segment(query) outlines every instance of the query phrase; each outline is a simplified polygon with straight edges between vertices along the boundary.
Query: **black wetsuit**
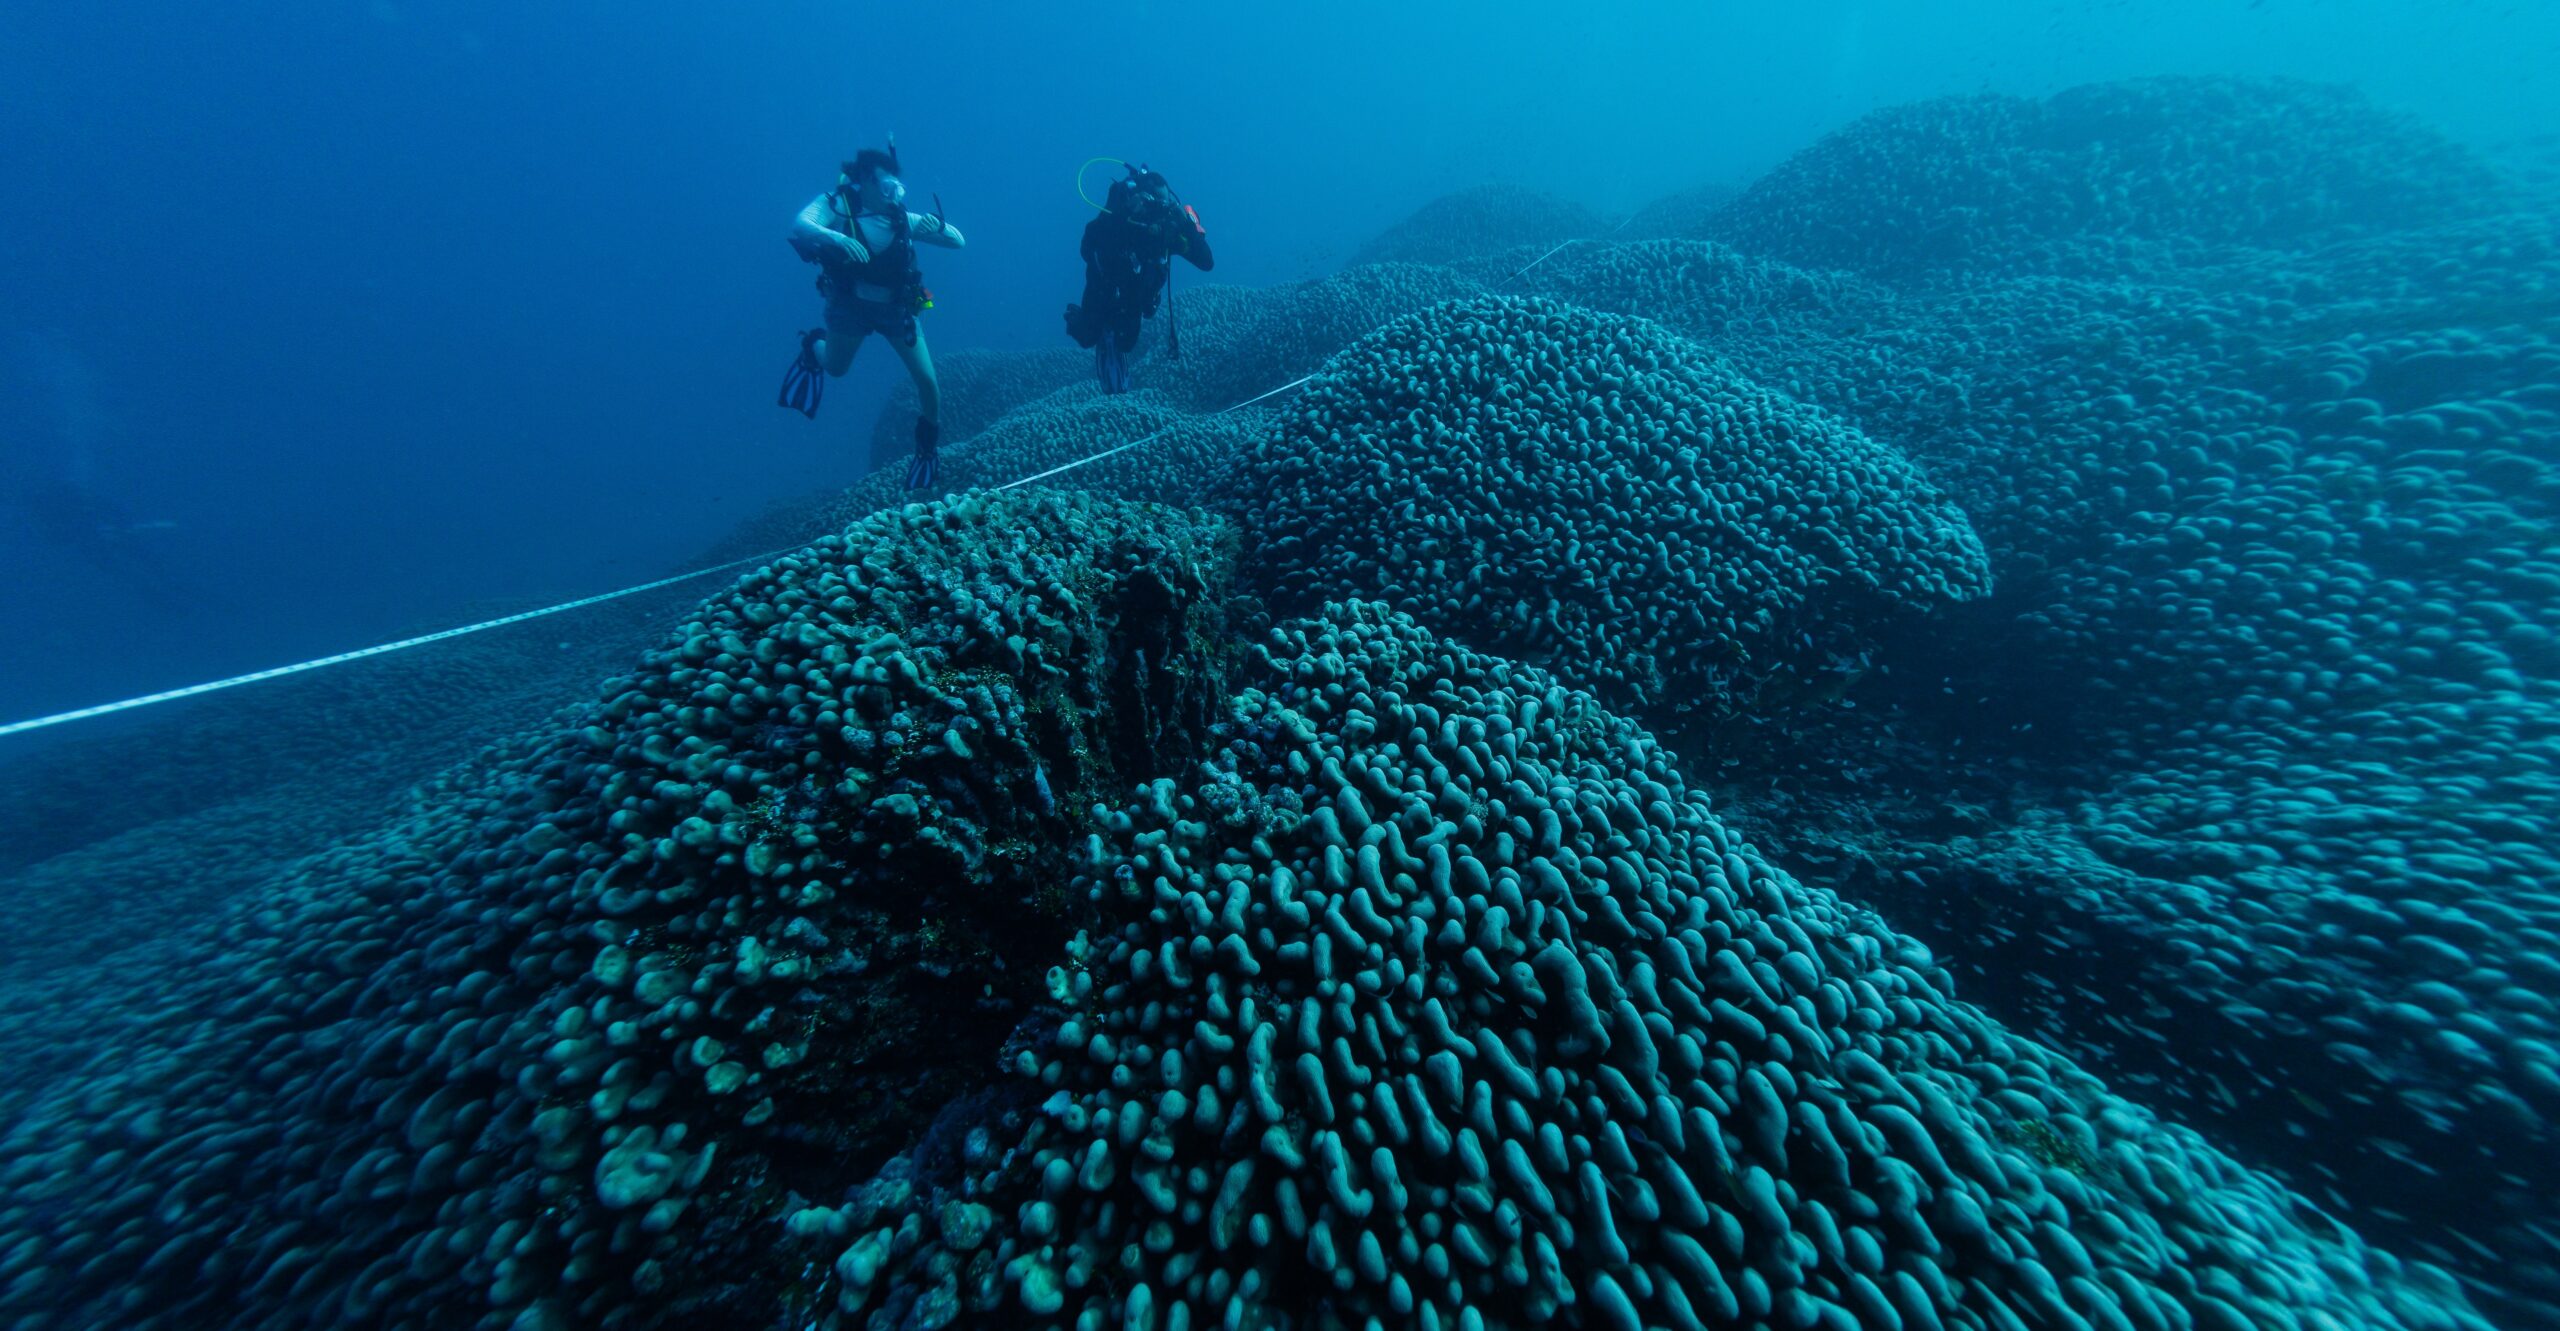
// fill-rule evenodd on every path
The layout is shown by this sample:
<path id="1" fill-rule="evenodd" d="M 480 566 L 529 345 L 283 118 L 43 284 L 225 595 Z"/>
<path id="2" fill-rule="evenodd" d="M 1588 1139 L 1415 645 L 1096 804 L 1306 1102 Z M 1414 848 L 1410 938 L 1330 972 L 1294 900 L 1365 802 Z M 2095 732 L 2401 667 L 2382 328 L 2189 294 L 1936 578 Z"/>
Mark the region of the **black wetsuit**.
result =
<path id="1" fill-rule="evenodd" d="M 1171 220 L 1162 228 L 1131 223 L 1121 212 L 1104 212 L 1084 228 L 1080 251 L 1087 267 L 1082 302 L 1068 310 L 1068 331 L 1081 347 L 1095 347 L 1108 334 L 1123 352 L 1136 348 L 1142 319 L 1155 314 L 1168 278 L 1170 257 L 1177 252 L 1201 272 L 1213 269 L 1214 261 L 1205 232 L 1187 212 L 1169 210 L 1162 214 Z"/>

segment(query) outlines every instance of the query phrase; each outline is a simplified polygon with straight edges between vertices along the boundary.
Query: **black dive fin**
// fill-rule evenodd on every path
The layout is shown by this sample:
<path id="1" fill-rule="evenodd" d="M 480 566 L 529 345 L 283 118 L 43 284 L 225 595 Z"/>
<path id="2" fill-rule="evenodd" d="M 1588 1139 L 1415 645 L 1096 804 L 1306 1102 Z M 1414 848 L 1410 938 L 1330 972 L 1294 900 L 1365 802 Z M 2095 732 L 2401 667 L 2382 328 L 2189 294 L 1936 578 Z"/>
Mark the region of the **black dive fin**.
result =
<path id="1" fill-rule="evenodd" d="M 814 419 L 822 400 L 826 376 L 814 350 L 815 343 L 824 331 L 813 329 L 803 333 L 801 349 L 797 357 L 787 369 L 778 398 L 778 405 L 799 411 L 806 417 Z"/>
<path id="2" fill-rule="evenodd" d="M 915 427 L 916 452 L 911 460 L 905 487 L 910 490 L 929 489 L 934 483 L 939 440 L 938 421 L 919 417 Z"/>

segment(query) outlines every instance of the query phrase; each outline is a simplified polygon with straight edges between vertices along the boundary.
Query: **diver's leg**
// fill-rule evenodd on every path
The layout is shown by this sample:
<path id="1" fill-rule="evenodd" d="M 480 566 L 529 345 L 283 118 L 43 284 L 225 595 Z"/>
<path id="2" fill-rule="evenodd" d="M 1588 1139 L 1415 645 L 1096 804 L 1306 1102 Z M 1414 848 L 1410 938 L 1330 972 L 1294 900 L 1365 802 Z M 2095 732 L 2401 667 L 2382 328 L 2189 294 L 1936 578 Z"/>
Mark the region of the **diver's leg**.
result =
<path id="1" fill-rule="evenodd" d="M 825 372 L 829 377 L 841 377 L 848 371 L 865 336 L 863 330 L 840 327 L 832 319 L 825 334 L 819 341 L 816 350 Z"/>
<path id="2" fill-rule="evenodd" d="M 1134 307 L 1120 310 L 1115 326 L 1109 336 L 1115 351 L 1110 362 L 1113 378 L 1112 393 L 1124 393 L 1132 389 L 1133 383 L 1128 360 L 1137 348 L 1141 338 L 1141 315 Z"/>
<path id="3" fill-rule="evenodd" d="M 940 435 L 938 380 L 928 346 L 919 327 L 911 323 L 909 336 L 903 339 L 892 334 L 887 338 L 908 368 L 918 393 L 919 413 L 915 426 L 915 453 L 910 461 L 906 484 L 908 490 L 930 490 L 934 484 Z"/>
<path id="4" fill-rule="evenodd" d="M 939 423 L 939 394 L 938 379 L 924 334 L 919 326 L 911 343 L 893 337 L 888 340 L 906 366 L 917 388 L 920 419 Z"/>

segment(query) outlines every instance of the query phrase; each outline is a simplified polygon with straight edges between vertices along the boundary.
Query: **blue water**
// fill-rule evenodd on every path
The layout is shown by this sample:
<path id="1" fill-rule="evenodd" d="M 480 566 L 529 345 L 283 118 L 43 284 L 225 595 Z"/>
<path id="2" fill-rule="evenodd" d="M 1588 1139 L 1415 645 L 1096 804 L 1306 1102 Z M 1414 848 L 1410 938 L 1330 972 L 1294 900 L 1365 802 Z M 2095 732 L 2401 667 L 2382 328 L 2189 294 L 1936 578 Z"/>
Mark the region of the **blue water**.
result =
<path id="1" fill-rule="evenodd" d="M 2276 73 L 2346 80 L 2483 143 L 2542 132 L 2552 103 L 2550 16 L 2508 6 L 2264 5 L 1812 5 L 1782 15 L 1656 3 L 1572 17 L 1455 5 L 1321 6 L 1262 16 L 1169 7 L 773 7 L 743 19 L 658 6 L 18 5 L 0 19 L 0 287 L 0 430 L 11 488 L 62 476 L 148 529 L 105 571 L 83 550 L 0 529 L 1 609 L 19 630 L 0 643 L 0 714 L 31 714 L 263 666 L 665 569 L 768 503 L 851 478 L 868 459 L 838 426 L 867 416 L 853 392 L 816 429 L 761 409 L 794 330 L 815 322 L 805 275 L 778 240 L 785 222 L 854 147 L 898 132 L 921 196 L 939 191 L 974 249 L 934 267 L 938 347 L 1046 345 L 1076 285 L 1074 167 L 1097 154 L 1163 165 L 1216 230 L 1224 280 L 1255 285 L 1323 272 L 1384 225 L 1453 188 L 1507 180 L 1619 209 L 1700 182 L 1739 183 L 1867 108 L 1950 91 L 2041 91 L 2154 71 Z M 876 396 L 897 376 L 875 348 L 853 385 Z"/>

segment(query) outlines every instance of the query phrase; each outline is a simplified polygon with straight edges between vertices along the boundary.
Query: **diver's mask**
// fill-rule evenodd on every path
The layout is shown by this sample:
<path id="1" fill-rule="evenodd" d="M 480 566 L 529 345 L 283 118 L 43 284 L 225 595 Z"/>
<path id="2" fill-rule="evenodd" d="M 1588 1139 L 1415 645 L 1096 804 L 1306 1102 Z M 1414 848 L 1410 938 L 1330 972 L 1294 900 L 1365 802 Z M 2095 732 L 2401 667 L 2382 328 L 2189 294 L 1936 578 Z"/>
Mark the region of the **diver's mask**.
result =
<path id="1" fill-rule="evenodd" d="M 1169 224 L 1171 209 L 1169 201 L 1160 193 L 1143 188 L 1131 191 L 1126 208 L 1126 215 L 1131 222 L 1143 228 L 1158 229 Z"/>
<path id="2" fill-rule="evenodd" d="M 876 175 L 875 180 L 879 198 L 887 205 L 893 208 L 902 207 L 906 196 L 906 188 L 899 177 L 882 172 Z"/>

